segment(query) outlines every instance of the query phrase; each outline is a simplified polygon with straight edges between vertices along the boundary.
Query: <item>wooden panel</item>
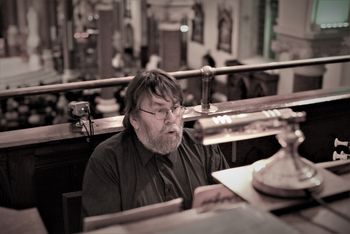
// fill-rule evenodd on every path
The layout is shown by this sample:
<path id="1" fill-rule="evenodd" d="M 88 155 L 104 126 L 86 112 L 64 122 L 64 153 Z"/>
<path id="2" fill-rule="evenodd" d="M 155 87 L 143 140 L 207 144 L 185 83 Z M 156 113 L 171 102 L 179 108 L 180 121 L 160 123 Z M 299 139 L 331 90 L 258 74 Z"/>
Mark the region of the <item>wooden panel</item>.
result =
<path id="1" fill-rule="evenodd" d="M 33 207 L 37 207 L 47 228 L 49 233 L 64 233 L 63 218 L 62 193 L 66 193 L 81 190 L 83 175 L 86 164 L 93 150 L 97 144 L 112 134 L 102 134 L 97 136 L 93 137 L 90 144 L 86 142 L 85 138 L 69 139 L 25 146 L 14 148 L 3 149 L 0 153 L 0 158 L 8 163 L 0 163 L 0 171 L 7 172 L 1 177 L 8 185 L 1 196 L 0 205 L 4 206 L 22 209 Z M 5 188 L 3 182 L 0 187 Z"/>
<path id="2" fill-rule="evenodd" d="M 64 229 L 64 233 L 67 234 L 73 233 L 77 233 L 82 231 L 82 226 L 81 205 L 81 191 L 78 191 L 74 192 L 66 193 L 62 194 L 63 212 Z"/>

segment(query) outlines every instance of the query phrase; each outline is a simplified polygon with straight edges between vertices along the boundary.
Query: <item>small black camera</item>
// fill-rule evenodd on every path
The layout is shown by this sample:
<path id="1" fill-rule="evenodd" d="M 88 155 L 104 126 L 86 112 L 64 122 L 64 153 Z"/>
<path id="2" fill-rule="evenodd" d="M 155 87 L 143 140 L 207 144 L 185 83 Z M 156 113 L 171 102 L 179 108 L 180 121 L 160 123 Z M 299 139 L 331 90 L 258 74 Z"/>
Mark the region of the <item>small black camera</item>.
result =
<path id="1" fill-rule="evenodd" d="M 73 101 L 68 104 L 69 112 L 70 113 L 72 117 L 77 118 L 83 117 L 84 116 L 88 116 L 90 112 L 90 110 L 89 103 L 85 101 L 75 102 L 77 101 Z"/>

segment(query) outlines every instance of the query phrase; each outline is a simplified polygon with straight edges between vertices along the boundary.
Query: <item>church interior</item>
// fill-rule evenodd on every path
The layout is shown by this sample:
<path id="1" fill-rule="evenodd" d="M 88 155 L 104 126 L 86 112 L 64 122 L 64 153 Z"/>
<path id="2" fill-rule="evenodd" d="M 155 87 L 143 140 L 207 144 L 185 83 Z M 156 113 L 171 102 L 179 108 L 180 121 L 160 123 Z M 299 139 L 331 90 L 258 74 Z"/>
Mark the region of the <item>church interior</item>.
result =
<path id="1" fill-rule="evenodd" d="M 77 0 L 1 0 L 0 5 L 0 229 L 7 233 L 200 233 L 207 231 L 217 233 L 241 232 L 248 233 L 346 233 L 350 228 L 350 142 L 350 0 Z M 158 68 L 172 74 L 180 84 L 184 96 L 183 105 L 187 108 L 183 118 L 185 126 L 195 129 L 201 144 L 218 144 L 231 169 L 213 173 L 213 177 L 220 183 L 211 190 L 199 190 L 191 210 L 180 211 L 179 202 L 162 204 L 147 209 L 83 220 L 80 213 L 82 182 L 86 165 L 92 152 L 100 142 L 123 130 L 122 122 L 125 109 L 125 94 L 129 82 L 138 72 Z M 319 183 L 318 199 L 288 197 L 287 192 L 265 187 L 273 172 L 280 173 L 288 167 L 276 158 L 285 154 L 292 154 L 297 173 L 312 174 L 310 183 Z M 255 171 L 261 160 L 272 167 L 262 172 Z M 231 177 L 242 178 L 235 184 Z M 271 192 L 285 197 L 269 196 Z"/>

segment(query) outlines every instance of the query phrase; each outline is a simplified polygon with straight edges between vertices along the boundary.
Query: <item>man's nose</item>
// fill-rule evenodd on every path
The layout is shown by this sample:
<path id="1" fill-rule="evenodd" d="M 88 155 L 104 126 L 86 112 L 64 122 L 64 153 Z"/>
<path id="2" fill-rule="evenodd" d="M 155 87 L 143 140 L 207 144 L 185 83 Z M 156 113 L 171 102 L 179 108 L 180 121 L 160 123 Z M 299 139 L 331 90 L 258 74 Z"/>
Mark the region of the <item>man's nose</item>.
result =
<path id="1" fill-rule="evenodd" d="M 172 110 L 168 110 L 166 117 L 166 119 L 165 120 L 169 122 L 174 122 L 176 120 L 177 116 L 174 114 Z"/>

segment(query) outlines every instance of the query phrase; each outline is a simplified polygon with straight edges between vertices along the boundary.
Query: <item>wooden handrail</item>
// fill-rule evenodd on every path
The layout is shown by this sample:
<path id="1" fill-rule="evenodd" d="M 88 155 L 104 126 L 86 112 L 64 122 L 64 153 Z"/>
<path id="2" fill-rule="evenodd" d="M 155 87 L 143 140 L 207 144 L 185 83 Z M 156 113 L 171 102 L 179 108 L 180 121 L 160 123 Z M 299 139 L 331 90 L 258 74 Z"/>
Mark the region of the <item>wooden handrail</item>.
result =
<path id="1" fill-rule="evenodd" d="M 288 94 L 261 97 L 242 100 L 217 103 L 218 111 L 214 113 L 209 113 L 204 115 L 193 110 L 193 106 L 188 108 L 184 115 L 184 122 L 194 121 L 200 118 L 204 118 L 210 116 L 214 116 L 224 114 L 236 114 L 261 111 L 264 110 L 284 108 L 291 108 L 341 100 L 350 100 L 350 87 L 343 87 L 339 88 L 327 90 L 314 90 Z M 48 126 L 44 126 L 40 127 L 0 132 L 0 149 L 16 147 L 34 144 L 38 144 L 65 139 L 81 138 L 86 136 L 85 131 L 72 131 L 71 123 L 65 123 Z M 120 116 L 110 117 L 94 120 L 95 135 L 115 133 L 121 131 L 123 128 L 122 121 L 124 116 Z M 35 137 L 33 137 L 33 131 L 35 131 Z"/>
<path id="2" fill-rule="evenodd" d="M 90 89 L 107 87 L 126 84 L 132 80 L 134 76 L 126 76 L 128 77 L 112 78 L 89 81 L 85 81 L 50 85 L 21 88 L 2 91 L 0 93 L 0 99 L 18 96 L 25 96 L 49 93 L 53 93 L 72 90 Z M 221 75 L 241 72 L 265 70 L 289 68 L 293 67 L 335 63 L 350 62 L 350 55 L 343 56 L 337 56 L 320 58 L 316 58 L 299 60 L 280 62 L 275 62 L 263 64 L 230 66 L 215 68 L 211 68 L 214 75 Z M 192 70 L 171 72 L 169 73 L 177 79 L 200 78 L 204 76 L 203 69 L 198 69 L 196 70 Z"/>

